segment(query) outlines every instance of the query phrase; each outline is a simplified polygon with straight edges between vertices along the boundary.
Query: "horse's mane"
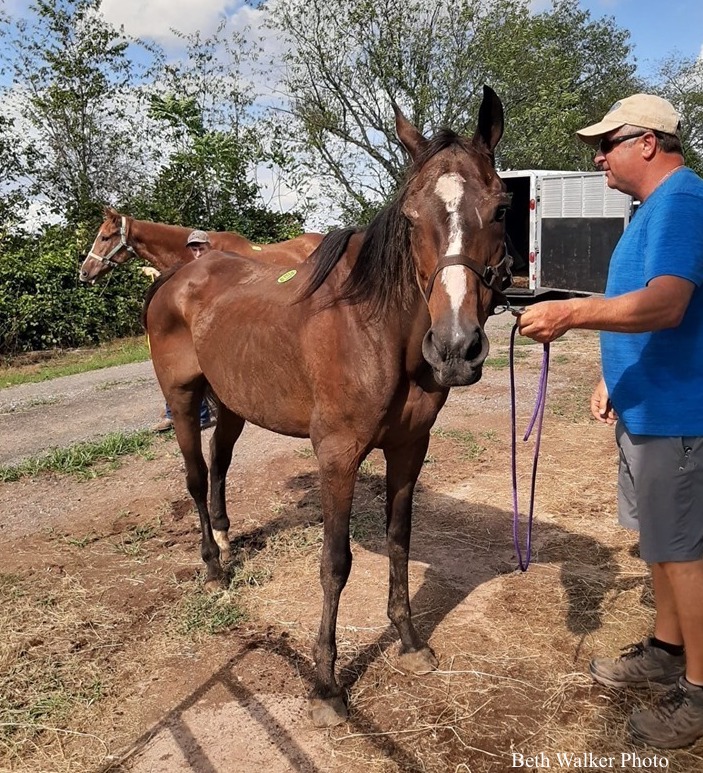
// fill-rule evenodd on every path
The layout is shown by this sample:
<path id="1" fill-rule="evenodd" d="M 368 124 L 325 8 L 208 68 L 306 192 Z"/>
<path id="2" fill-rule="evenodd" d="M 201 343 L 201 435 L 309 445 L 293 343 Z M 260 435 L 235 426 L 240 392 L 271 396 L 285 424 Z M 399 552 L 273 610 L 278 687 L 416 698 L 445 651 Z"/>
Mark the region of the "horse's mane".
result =
<path id="1" fill-rule="evenodd" d="M 357 259 L 336 297 L 330 303 L 341 301 L 352 304 L 369 302 L 372 314 L 381 316 L 394 305 L 407 306 L 413 301 L 418 291 L 415 267 L 410 249 L 410 224 L 401 209 L 408 187 L 429 159 L 444 149 L 455 146 L 467 152 L 482 152 L 471 141 L 448 129 L 441 129 L 431 140 L 427 141 L 409 169 L 405 180 L 392 201 L 378 213 L 366 229 Z M 308 260 L 315 265 L 308 280 L 299 293 L 298 301 L 310 297 L 321 287 L 343 255 L 351 237 L 362 229 L 346 228 L 329 233 Z"/>

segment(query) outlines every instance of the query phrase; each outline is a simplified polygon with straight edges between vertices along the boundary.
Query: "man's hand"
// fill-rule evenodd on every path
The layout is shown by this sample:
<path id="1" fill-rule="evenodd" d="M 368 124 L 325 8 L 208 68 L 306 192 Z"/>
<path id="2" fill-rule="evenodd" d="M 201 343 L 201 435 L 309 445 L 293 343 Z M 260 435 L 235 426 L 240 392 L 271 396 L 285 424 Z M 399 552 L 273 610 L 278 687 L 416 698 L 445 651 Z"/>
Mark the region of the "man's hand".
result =
<path id="1" fill-rule="evenodd" d="M 140 267 L 141 272 L 152 279 L 152 282 L 156 278 L 160 276 L 160 272 L 156 268 L 149 266 L 144 266 Z"/>
<path id="2" fill-rule="evenodd" d="M 617 420 L 617 416 L 609 399 L 607 387 L 602 377 L 600 381 L 592 393 L 590 405 L 592 415 L 598 421 L 612 426 Z"/>
<path id="3" fill-rule="evenodd" d="M 549 301 L 528 306 L 519 317 L 518 329 L 520 334 L 529 337 L 538 342 L 547 343 L 552 341 L 561 336 L 571 328 L 572 301 Z"/>

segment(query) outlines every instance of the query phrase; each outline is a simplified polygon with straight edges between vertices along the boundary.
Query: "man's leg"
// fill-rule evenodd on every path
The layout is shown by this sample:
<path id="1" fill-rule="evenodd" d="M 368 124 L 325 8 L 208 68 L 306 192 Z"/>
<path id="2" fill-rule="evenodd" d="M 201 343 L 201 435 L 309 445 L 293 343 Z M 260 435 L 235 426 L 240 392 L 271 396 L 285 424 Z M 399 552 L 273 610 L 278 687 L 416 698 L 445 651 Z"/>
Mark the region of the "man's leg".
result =
<path id="1" fill-rule="evenodd" d="M 668 576 L 666 567 L 677 565 L 672 563 L 660 564 L 651 564 L 656 613 L 654 629 L 654 636 L 659 640 L 674 645 L 683 645 L 683 640 L 675 597 L 674 590 Z"/>
<path id="2" fill-rule="evenodd" d="M 686 678 L 695 685 L 703 685 L 703 559 L 694 561 L 670 562 L 653 565 L 653 577 L 656 570 L 663 595 L 663 604 L 661 611 L 658 595 L 659 589 L 655 579 L 655 595 L 657 603 L 657 614 L 655 630 L 655 636 L 671 643 L 680 643 L 677 639 L 672 640 L 677 634 L 684 645 L 686 654 Z"/>

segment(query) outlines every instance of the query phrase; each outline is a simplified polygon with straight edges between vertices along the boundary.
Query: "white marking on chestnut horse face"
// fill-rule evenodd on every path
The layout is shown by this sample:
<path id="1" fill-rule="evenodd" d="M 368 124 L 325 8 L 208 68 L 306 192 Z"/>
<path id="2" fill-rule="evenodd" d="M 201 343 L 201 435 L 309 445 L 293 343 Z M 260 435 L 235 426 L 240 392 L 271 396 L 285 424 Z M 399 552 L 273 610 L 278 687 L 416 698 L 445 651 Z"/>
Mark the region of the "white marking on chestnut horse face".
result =
<path id="1" fill-rule="evenodd" d="M 445 205 L 449 218 L 449 229 L 446 255 L 461 253 L 463 238 L 463 233 L 461 228 L 459 210 L 463 195 L 463 188 L 464 178 L 456 173 L 448 173 L 441 176 L 437 181 L 435 191 Z M 441 271 L 441 280 L 449 296 L 452 311 L 457 315 L 466 294 L 467 289 L 465 268 L 461 266 L 448 266 Z"/>
<path id="2" fill-rule="evenodd" d="M 479 224 L 480 229 L 484 228 L 483 227 L 483 221 L 479 211 L 477 207 L 475 207 L 475 210 Z"/>

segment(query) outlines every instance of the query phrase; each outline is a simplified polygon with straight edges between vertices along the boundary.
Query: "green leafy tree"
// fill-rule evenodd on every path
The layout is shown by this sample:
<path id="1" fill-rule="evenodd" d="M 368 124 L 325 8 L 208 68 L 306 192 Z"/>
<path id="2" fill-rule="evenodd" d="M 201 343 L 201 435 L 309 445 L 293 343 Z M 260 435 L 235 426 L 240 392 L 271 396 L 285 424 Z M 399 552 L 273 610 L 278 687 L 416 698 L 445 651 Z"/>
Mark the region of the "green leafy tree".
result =
<path id="1" fill-rule="evenodd" d="M 422 130 L 432 131 L 442 126 L 473 133 L 479 93 L 484 82 L 492 86 L 503 99 L 506 112 L 506 134 L 499 148 L 498 164 L 505 168 L 591 168 L 591 157 L 574 138 L 576 128 L 600 117 L 614 100 L 637 87 L 627 32 L 617 27 L 612 19 L 593 21 L 575 0 L 558 0 L 550 10 L 533 15 L 528 0 L 345 0 L 330 5 L 326 0 L 280 0 L 269 8 L 269 24 L 287 43 L 285 85 L 290 97 L 289 148 L 304 158 L 303 174 L 314 168 L 321 181 L 322 192 L 337 201 L 344 218 L 366 219 L 396 188 L 405 168 L 405 157 L 395 135 L 391 99 L 400 104 L 409 118 Z"/>
<path id="2" fill-rule="evenodd" d="M 655 77 L 655 89 L 657 93 L 671 101 L 681 116 L 681 136 L 687 165 L 696 170 L 699 174 L 703 174 L 703 63 L 702 59 L 686 58 L 672 55 L 661 62 Z"/>
<path id="3" fill-rule="evenodd" d="M 63 217 L 68 223 L 78 224 L 95 218 L 103 202 L 142 177 L 144 171 L 140 153 L 134 151 L 135 138 L 139 135 L 135 112 L 134 67 L 127 51 L 129 43 L 122 34 L 109 25 L 99 13 L 100 0 L 33 0 L 28 18 L 0 21 L 0 55 L 13 80 L 11 89 L 19 114 L 14 127 L 14 145 L 24 178 L 29 181 L 28 194 L 43 204 L 49 213 Z"/>
<path id="4" fill-rule="evenodd" d="M 242 60 L 255 58 L 255 51 L 242 34 L 228 31 L 224 21 L 210 38 L 204 38 L 198 33 L 181 36 L 186 48 L 186 56 L 182 62 L 171 63 L 161 60 L 155 74 L 155 89 L 149 100 L 149 114 L 156 124 L 162 148 L 170 149 L 152 185 L 131 203 L 131 210 L 151 219 L 197 226 L 215 230 L 236 230 L 257 241 L 277 241 L 301 233 L 301 219 L 298 215 L 271 212 L 264 204 L 254 177 L 257 165 L 265 163 L 269 157 L 262 144 L 253 114 L 254 96 L 242 77 Z"/>

